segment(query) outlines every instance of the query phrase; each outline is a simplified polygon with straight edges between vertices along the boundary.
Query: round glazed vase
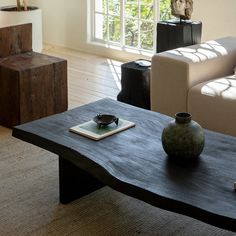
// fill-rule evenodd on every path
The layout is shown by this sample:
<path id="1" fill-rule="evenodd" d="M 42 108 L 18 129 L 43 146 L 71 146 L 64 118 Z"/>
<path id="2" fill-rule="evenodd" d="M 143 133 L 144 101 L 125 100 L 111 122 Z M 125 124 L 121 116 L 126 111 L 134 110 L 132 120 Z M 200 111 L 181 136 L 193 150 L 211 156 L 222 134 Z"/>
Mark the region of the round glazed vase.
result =
<path id="1" fill-rule="evenodd" d="M 201 126 L 196 122 L 191 120 L 192 116 L 188 113 L 183 112 L 175 114 L 175 120 L 171 121 L 164 129 L 162 135 L 162 144 L 165 151 L 168 155 L 170 157 L 181 159 L 196 159 L 201 153 L 203 151 L 205 139 L 204 136 L 204 132 Z"/>

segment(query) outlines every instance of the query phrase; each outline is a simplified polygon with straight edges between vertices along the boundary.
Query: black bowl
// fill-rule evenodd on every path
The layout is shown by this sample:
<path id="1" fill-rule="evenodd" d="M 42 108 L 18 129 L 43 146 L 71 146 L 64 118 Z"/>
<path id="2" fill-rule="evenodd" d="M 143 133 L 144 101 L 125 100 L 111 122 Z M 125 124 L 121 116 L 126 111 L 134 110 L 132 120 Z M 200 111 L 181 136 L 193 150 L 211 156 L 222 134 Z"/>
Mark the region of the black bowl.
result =
<path id="1" fill-rule="evenodd" d="M 115 122 L 116 126 L 117 124 L 118 126 L 119 118 L 117 118 L 117 117 L 113 115 L 103 114 L 99 114 L 93 118 L 93 121 L 97 123 L 100 129 L 101 126 L 106 126 L 114 122 Z"/>

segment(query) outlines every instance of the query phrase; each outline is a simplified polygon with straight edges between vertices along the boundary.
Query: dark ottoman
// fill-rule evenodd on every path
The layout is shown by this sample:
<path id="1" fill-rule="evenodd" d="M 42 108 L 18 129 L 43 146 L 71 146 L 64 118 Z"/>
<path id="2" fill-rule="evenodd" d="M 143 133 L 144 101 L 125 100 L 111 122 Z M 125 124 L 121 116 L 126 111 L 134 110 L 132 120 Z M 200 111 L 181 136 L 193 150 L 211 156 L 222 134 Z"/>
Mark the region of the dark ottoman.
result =
<path id="1" fill-rule="evenodd" d="M 134 61 L 133 61 L 121 65 L 121 92 L 117 95 L 117 100 L 123 102 L 139 107 L 147 109 L 150 109 L 150 66 L 141 66 Z"/>

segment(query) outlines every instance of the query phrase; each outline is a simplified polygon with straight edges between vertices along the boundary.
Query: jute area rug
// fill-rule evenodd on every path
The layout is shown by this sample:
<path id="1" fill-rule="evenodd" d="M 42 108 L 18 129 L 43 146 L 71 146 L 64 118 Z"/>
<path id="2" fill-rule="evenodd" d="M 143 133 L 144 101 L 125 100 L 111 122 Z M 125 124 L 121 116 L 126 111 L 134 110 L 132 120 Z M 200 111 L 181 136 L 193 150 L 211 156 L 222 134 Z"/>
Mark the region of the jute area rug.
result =
<path id="1" fill-rule="evenodd" d="M 11 136 L 11 130 L 4 128 L 0 126 L 0 236 L 11 235 L 9 236 L 28 235 L 96 235 L 159 235 L 163 236 L 178 235 L 236 235 L 234 233 L 217 228 L 188 217 L 162 210 L 140 201 L 117 192 L 108 187 L 103 188 L 69 204 L 63 205 L 59 203 L 58 194 L 58 167 L 57 156 L 39 148 L 16 139 Z"/>

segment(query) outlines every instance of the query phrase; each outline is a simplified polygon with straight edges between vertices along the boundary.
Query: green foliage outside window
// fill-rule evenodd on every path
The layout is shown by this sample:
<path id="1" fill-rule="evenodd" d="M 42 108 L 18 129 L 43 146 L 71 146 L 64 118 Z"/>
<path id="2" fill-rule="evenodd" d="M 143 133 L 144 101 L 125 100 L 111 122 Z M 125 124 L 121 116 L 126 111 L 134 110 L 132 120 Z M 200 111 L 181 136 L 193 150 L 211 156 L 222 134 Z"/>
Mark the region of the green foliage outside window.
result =
<path id="1" fill-rule="evenodd" d="M 124 45 L 127 46 L 149 50 L 153 50 L 153 36 L 156 29 L 156 25 L 154 25 L 154 0 L 126 0 L 124 8 Z M 121 41 L 121 22 L 120 18 L 121 10 L 121 0 L 100 0 L 100 4 L 102 5 L 102 10 L 101 14 L 108 14 L 108 22 L 106 15 L 103 15 L 103 39 L 118 43 Z M 171 18 L 170 4 L 170 0 L 160 0 L 160 20 L 167 20 Z M 99 0 L 94 0 L 97 2 Z"/>
<path id="2" fill-rule="evenodd" d="M 163 20 L 167 20 L 171 19 L 172 15 L 171 14 L 171 7 L 170 9 L 171 0 L 160 0 L 160 19 Z"/>

